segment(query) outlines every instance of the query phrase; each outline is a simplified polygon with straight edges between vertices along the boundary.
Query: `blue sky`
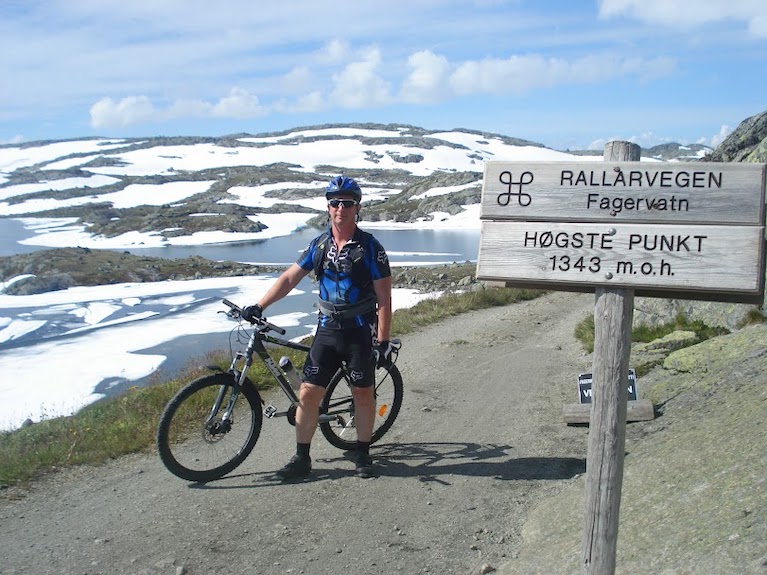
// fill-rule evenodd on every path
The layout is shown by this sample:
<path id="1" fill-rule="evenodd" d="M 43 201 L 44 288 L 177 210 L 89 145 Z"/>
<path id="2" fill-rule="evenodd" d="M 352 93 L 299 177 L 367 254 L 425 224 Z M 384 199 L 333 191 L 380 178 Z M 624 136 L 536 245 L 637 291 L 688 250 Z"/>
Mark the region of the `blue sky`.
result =
<path id="1" fill-rule="evenodd" d="M 240 132 L 261 133 L 317 124 L 358 122 L 405 123 L 437 130 L 460 128 L 488 131 L 531 140 L 558 149 L 597 148 L 612 139 L 631 140 L 645 147 L 666 142 L 717 144 L 745 118 L 767 109 L 767 2 L 763 0 L 391 0 L 291 0 L 276 3 L 251 0 L 1 0 L 0 9 L 0 143 L 95 136 L 134 137 L 185 135 L 215 136 Z"/>

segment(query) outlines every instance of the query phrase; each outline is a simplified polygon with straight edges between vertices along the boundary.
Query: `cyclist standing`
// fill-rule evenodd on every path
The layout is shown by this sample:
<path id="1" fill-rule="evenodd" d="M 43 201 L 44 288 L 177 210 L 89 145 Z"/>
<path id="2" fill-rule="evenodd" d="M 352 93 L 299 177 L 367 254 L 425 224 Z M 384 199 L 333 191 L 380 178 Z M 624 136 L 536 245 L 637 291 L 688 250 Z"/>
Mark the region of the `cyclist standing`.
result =
<path id="1" fill-rule="evenodd" d="M 350 375 L 355 408 L 355 424 L 357 433 L 356 476 L 364 478 L 373 477 L 375 472 L 369 450 L 375 415 L 375 399 L 374 392 L 376 357 L 380 363 L 390 359 L 392 348 L 390 343 L 391 307 L 391 274 L 387 254 L 377 239 L 357 226 L 361 204 L 361 189 L 354 179 L 339 175 L 330 181 L 326 190 L 329 223 L 327 231 L 314 238 L 296 262 L 283 272 L 257 304 L 245 308 L 243 315 L 246 319 L 258 318 L 268 306 L 286 296 L 313 269 L 319 280 L 319 315 L 317 331 L 304 365 L 296 419 L 296 452 L 287 465 L 276 472 L 277 477 L 285 481 L 301 479 L 309 475 L 311 469 L 310 444 L 318 423 L 319 409 L 327 384 L 344 361 Z"/>

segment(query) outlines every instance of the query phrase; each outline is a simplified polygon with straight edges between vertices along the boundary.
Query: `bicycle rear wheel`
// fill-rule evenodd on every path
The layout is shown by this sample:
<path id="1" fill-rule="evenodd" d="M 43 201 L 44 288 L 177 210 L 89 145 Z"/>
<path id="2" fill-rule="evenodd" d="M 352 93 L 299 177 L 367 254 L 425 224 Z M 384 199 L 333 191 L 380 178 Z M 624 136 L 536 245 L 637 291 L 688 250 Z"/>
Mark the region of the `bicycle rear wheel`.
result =
<path id="1" fill-rule="evenodd" d="M 350 383 L 344 372 L 340 369 L 330 382 L 321 406 L 320 413 L 335 416 L 333 420 L 320 423 L 320 429 L 325 438 L 334 446 L 344 450 L 356 450 L 357 434 L 355 424 L 355 412 Z M 403 396 L 403 384 L 401 374 L 394 364 L 376 370 L 375 394 L 376 398 L 376 412 L 371 443 L 378 441 L 392 426 L 401 408 Z"/>
<path id="2" fill-rule="evenodd" d="M 242 385 L 229 417 L 224 417 L 235 387 L 235 380 L 231 374 L 219 373 L 197 379 L 183 388 L 170 400 L 161 417 L 157 433 L 157 445 L 160 458 L 169 471 L 180 478 L 190 481 L 203 482 L 219 478 L 230 472 L 243 462 L 250 453 L 258 440 L 263 420 L 260 395 L 249 381 Z"/>

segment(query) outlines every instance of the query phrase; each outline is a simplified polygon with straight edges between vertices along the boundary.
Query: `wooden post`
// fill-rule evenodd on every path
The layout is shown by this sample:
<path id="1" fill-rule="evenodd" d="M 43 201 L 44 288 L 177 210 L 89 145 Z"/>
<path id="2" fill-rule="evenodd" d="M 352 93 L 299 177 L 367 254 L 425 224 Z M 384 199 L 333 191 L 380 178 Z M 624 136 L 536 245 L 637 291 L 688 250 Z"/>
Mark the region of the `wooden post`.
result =
<path id="1" fill-rule="evenodd" d="M 586 575 L 611 575 L 615 573 L 620 501 L 623 476 L 628 392 L 627 386 L 634 302 L 634 289 L 597 287 L 595 295 L 595 337 L 593 361 L 592 406 L 588 442 L 584 529 L 582 543 L 582 572 Z M 641 148 L 628 142 L 614 141 L 605 145 L 604 161 L 639 161 Z"/>

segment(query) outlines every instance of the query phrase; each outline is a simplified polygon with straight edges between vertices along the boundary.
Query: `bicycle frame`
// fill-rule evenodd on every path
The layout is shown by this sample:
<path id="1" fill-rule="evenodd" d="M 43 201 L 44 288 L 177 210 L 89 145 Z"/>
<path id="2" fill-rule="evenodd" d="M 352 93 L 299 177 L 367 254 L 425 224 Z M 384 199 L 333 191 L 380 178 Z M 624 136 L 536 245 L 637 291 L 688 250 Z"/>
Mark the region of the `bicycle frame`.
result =
<path id="1" fill-rule="evenodd" d="M 254 353 L 260 359 L 277 382 L 282 391 L 291 403 L 289 410 L 279 411 L 271 404 L 264 407 L 264 414 L 267 418 L 284 417 L 289 416 L 292 410 L 299 406 L 299 398 L 282 371 L 266 349 L 265 342 L 279 346 L 306 352 L 310 349 L 309 345 L 299 343 L 264 333 L 269 328 L 265 326 L 261 327 L 256 326 L 251 334 L 246 348 L 244 352 L 240 351 L 236 352 L 228 371 L 233 375 L 238 382 L 238 388 L 244 384 L 247 372 L 253 363 Z M 335 419 L 336 415 L 320 414 L 319 423 Z M 241 371 L 237 369 L 237 363 L 244 358 L 244 367 Z M 238 391 L 230 399 L 230 404 L 233 406 L 237 399 Z M 216 413 L 217 409 L 215 405 L 211 413 Z M 220 403 L 216 403 L 219 408 Z"/>
<path id="2" fill-rule="evenodd" d="M 228 371 L 236 378 L 240 387 L 244 384 L 249 369 L 253 364 L 254 353 L 263 362 L 268 370 L 277 381 L 281 389 L 295 406 L 298 402 L 298 397 L 290 384 L 265 347 L 264 342 L 294 349 L 301 351 L 308 352 L 309 346 L 273 336 L 263 333 L 268 328 L 255 326 L 251 334 L 245 351 L 236 351 Z M 237 370 L 238 363 L 244 359 L 243 370 Z"/>

